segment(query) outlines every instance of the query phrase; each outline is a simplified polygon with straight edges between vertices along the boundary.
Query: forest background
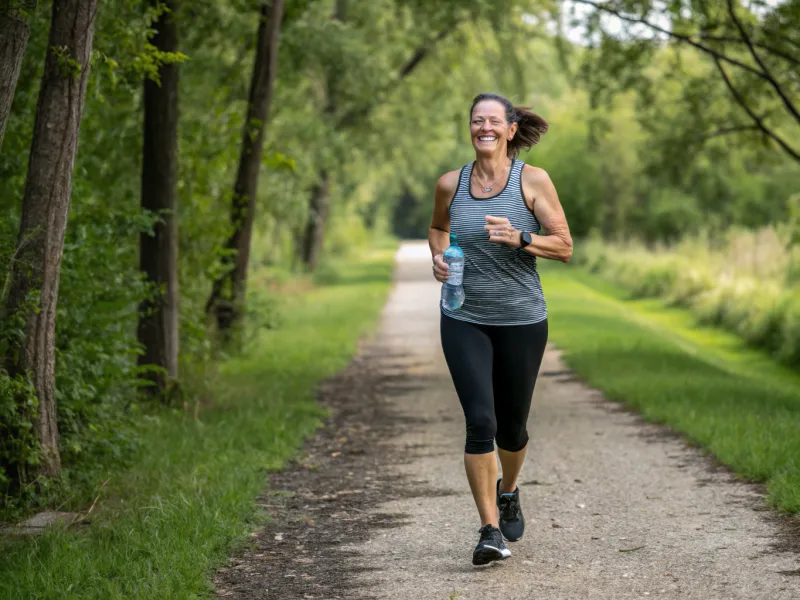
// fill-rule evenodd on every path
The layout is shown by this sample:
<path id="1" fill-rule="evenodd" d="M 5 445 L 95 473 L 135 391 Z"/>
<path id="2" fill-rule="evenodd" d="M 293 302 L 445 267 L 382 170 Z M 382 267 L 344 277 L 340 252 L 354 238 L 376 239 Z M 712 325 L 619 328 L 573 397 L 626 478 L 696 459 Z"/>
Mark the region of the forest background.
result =
<path id="1" fill-rule="evenodd" d="M 88 506 L 110 473 L 142 457 L 144 433 L 161 415 L 196 410 L 212 392 L 222 362 L 247 351 L 254 331 L 281 329 L 287 281 L 323 285 L 341 278 L 341 265 L 399 238 L 426 238 L 434 185 L 438 176 L 472 160 L 466 113 L 475 94 L 493 90 L 535 110 L 551 124 L 541 144 L 519 158 L 547 170 L 556 185 L 576 241 L 575 261 L 639 296 L 659 296 L 690 309 L 704 322 L 723 326 L 792 367 L 800 361 L 800 1 L 686 0 L 682 1 L 422 0 L 197 0 L 179 3 L 174 0 L 5 0 L 0 6 L 0 257 L 4 275 L 0 329 L 0 520 L 11 519 L 42 506 Z"/>

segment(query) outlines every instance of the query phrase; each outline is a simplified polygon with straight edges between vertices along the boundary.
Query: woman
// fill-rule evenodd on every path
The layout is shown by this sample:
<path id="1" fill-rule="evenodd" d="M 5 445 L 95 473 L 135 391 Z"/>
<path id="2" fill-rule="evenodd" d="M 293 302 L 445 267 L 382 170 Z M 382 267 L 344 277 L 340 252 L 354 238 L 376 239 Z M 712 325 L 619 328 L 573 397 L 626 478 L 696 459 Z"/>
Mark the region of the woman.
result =
<path id="1" fill-rule="evenodd" d="M 572 242 L 566 218 L 547 172 L 515 160 L 520 150 L 535 145 L 549 127 L 542 118 L 496 94 L 481 94 L 474 99 L 470 112 L 470 136 L 477 157 L 473 163 L 444 175 L 437 182 L 429 239 L 435 278 L 442 283 L 448 279 L 448 267 L 441 257 L 453 232 L 465 254 L 463 281 L 465 300 L 461 307 L 453 312 L 442 305 L 441 336 L 443 351 L 466 419 L 465 470 L 481 521 L 480 539 L 473 555 L 473 564 L 480 565 L 511 556 L 503 540 L 516 541 L 523 537 L 524 525 L 517 481 L 525 456 L 528 440 L 526 426 L 532 395 L 547 340 L 547 311 L 536 267 L 537 256 L 567 262 L 572 255 Z M 495 440 L 503 473 L 499 479 L 494 450 Z M 548 235 L 537 235 L 543 226 Z"/>

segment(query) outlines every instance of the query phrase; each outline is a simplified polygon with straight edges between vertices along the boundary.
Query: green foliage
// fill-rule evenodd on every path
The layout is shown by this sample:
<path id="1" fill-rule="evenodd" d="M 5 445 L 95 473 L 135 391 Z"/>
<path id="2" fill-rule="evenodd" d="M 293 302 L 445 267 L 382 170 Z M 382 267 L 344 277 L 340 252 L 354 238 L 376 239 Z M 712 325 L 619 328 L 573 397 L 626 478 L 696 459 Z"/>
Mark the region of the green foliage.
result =
<path id="1" fill-rule="evenodd" d="M 730 2 L 708 3 L 703 0 L 680 2 L 654 3 L 647 0 L 578 0 L 578 4 L 590 7 L 582 20 L 592 44 L 599 38 L 599 48 L 587 54 L 583 76 L 605 102 L 620 89 L 635 89 L 639 95 L 644 119 L 653 127 L 660 130 L 664 149 L 673 154 L 680 151 L 689 156 L 708 139 L 731 134 L 738 140 L 763 145 L 800 161 L 800 150 L 788 142 L 796 138 L 800 120 L 792 101 L 800 92 L 794 73 L 800 57 L 796 35 L 800 21 L 800 1 L 791 0 L 777 4 Z M 664 111 L 655 100 L 664 88 L 678 88 L 678 100 Z M 665 59 L 669 62 L 669 69 L 651 67 L 654 57 L 657 64 Z"/>
<path id="2" fill-rule="evenodd" d="M 800 328 L 798 324 L 800 289 L 793 278 L 797 257 L 797 249 L 790 246 L 787 235 L 768 227 L 758 232 L 731 230 L 724 241 L 715 241 L 702 236 L 686 237 L 675 247 L 650 250 L 640 244 L 611 244 L 596 238 L 586 243 L 575 257 L 575 261 L 625 289 L 635 298 L 657 297 L 690 309 L 702 323 L 721 326 L 735 333 L 748 343 L 768 351 L 779 360 L 790 365 L 800 365 Z"/>
<path id="3" fill-rule="evenodd" d="M 250 342 L 247 354 L 219 361 L 211 373 L 196 370 L 186 410 L 150 411 L 140 418 L 142 443 L 129 470 L 108 469 L 98 474 L 97 499 L 91 526 L 78 535 L 57 528 L 34 540 L 0 539 L 0 598 L 11 600 L 39 597 L 66 597 L 80 589 L 80 598 L 111 599 L 194 598 L 209 595 L 208 573 L 222 565 L 231 551 L 246 542 L 248 534 L 269 515 L 256 512 L 252 499 L 263 489 L 265 472 L 280 469 L 325 416 L 316 399 L 316 385 L 345 366 L 355 352 L 358 339 L 373 329 L 390 287 L 393 249 L 358 257 L 338 266 L 339 285 L 312 288 L 304 277 L 283 279 L 279 286 L 264 269 L 255 269 L 254 278 L 259 284 L 250 295 L 273 299 L 282 315 L 279 328 L 262 329 Z M 81 504 L 74 499 L 66 508 Z"/>
<path id="4" fill-rule="evenodd" d="M 51 48 L 52 54 L 57 58 L 61 77 L 66 78 L 76 78 L 81 74 L 82 68 L 81 64 L 68 53 L 69 49 L 65 46 Z"/>
<path id="5" fill-rule="evenodd" d="M 133 67 L 138 61 L 136 54 L 145 47 L 146 33 L 138 2 L 124 0 L 115 4 L 114 10 L 99 10 L 97 33 L 81 135 L 73 178 L 72 207 L 62 257 L 56 329 L 56 400 L 63 474 L 58 482 L 39 481 L 14 497 L 5 493 L 14 482 L 0 483 L 0 513 L 5 519 L 20 512 L 70 497 L 77 503 L 90 502 L 102 470 L 129 463 L 137 443 L 137 356 L 139 351 L 135 336 L 137 307 L 149 293 L 137 270 L 137 243 L 140 232 L 151 230 L 155 216 L 143 214 L 138 211 L 140 123 L 137 107 L 142 74 Z M 21 197 L 24 191 L 25 167 L 47 37 L 49 12 L 44 7 L 33 14 L 32 35 L 23 65 L 8 130 L 0 158 L 0 201 L 10 218 L 3 221 L 2 256 L 9 259 L 14 249 Z M 22 411 L 24 395 L 17 396 L 17 421 L 0 419 L 4 425 L 17 432 L 7 440 L 16 448 L 14 456 L 0 451 L 0 465 L 34 465 L 39 450 L 34 436 L 21 426 L 21 421 L 35 422 L 35 411 Z M 3 324 L 4 334 L 24 335 L 23 324 L 6 319 Z"/>
<path id="6" fill-rule="evenodd" d="M 59 493 L 79 503 L 91 499 L 105 469 L 129 463 L 137 450 L 142 409 L 139 405 L 136 330 L 137 308 L 154 293 L 138 275 L 138 240 L 160 217 L 139 209 L 142 143 L 141 118 L 143 80 L 155 80 L 162 64 L 180 66 L 179 180 L 180 358 L 184 399 L 208 393 L 201 374 L 215 373 L 215 363 L 228 352 L 210 337 L 204 308 L 212 282 L 223 266 L 225 243 L 231 233 L 230 202 L 244 128 L 259 4 L 251 1 L 182 3 L 175 16 L 180 32 L 179 53 L 160 53 L 152 44 L 155 26 L 166 7 L 136 0 L 113 0 L 99 9 L 86 99 L 73 178 L 72 206 L 63 256 L 57 320 L 57 366 L 58 416 L 64 472 Z M 279 71 L 266 137 L 257 206 L 251 265 L 290 275 L 307 219 L 307 200 L 323 166 L 333 175 L 323 271 L 317 280 L 332 283 L 340 278 L 338 261 L 376 242 L 373 232 L 385 228 L 393 193 L 409 181 L 419 190 L 418 172 L 431 176 L 436 163 L 419 150 L 418 136 L 409 132 L 408 123 L 419 123 L 421 102 L 425 121 L 447 137 L 453 123 L 437 124 L 441 107 L 463 113 L 463 105 L 448 101 L 448 86 L 441 76 L 442 64 L 481 64 L 478 48 L 463 62 L 457 49 L 462 42 L 454 18 L 477 30 L 491 14 L 519 15 L 520 3 L 485 0 L 471 7 L 424 4 L 414 8 L 393 0 L 351 0 L 339 18 L 331 18 L 334 3 L 320 0 L 287 1 L 281 37 Z M 0 159 L 0 205 L 8 216 L 0 227 L 0 256 L 9 257 L 14 249 L 39 86 L 47 46 L 50 4 L 30 14 L 31 34 Z M 251 295 L 241 339 L 247 349 L 259 331 L 279 328 L 283 320 L 270 295 Z M 399 82 L 400 69 L 421 49 L 428 54 L 410 78 Z M 32 508 L 50 496 L 7 502 L 5 511 Z M 449 150 L 430 135 L 425 147 L 429 156 L 443 157 Z M 33 457 L 37 449 L 30 439 L 18 436 Z M 443 30 L 450 33 L 450 39 L 428 46 Z M 460 85 L 468 86 L 469 68 L 458 74 Z M 344 127 L 345 116 L 359 117 Z"/>
<path id="7" fill-rule="evenodd" d="M 342 266 L 362 249 L 382 247 L 390 231 L 423 238 L 427 233 L 433 186 L 440 175 L 473 160 L 465 111 L 476 93 L 498 90 L 520 105 L 531 105 L 551 123 L 550 133 L 523 160 L 546 169 L 554 180 L 576 239 L 596 231 L 619 241 L 641 235 L 650 243 L 672 242 L 690 234 L 779 223 L 786 240 L 800 237 L 800 167 L 744 130 L 721 134 L 721 130 L 746 124 L 709 62 L 684 49 L 602 37 L 600 44 L 569 44 L 550 33 L 560 4 L 547 0 L 414 1 L 382 0 L 288 0 L 282 25 L 278 76 L 267 126 L 253 237 L 247 317 L 239 335 L 245 352 L 263 335 L 285 327 L 284 315 L 266 284 L 280 290 L 298 269 L 297 254 L 308 220 L 308 200 L 323 168 L 332 179 L 322 265 L 303 285 L 335 285 L 348 279 Z M 139 405 L 136 330 L 137 308 L 156 291 L 144 285 L 138 272 L 138 240 L 161 216 L 141 212 L 142 86 L 166 63 L 180 66 L 179 179 L 178 184 L 181 399 L 206 397 L 220 376 L 218 362 L 232 351 L 210 336 L 204 307 L 211 287 L 229 255 L 231 196 L 244 132 L 259 3 L 252 0 L 182 2 L 178 11 L 179 53 L 161 53 L 152 44 L 155 26 L 166 7 L 139 0 L 110 0 L 99 11 L 73 183 L 72 206 L 63 257 L 57 321 L 57 387 L 64 476 L 59 488 L 32 490 L 24 500 L 7 500 L 4 510 L 19 510 L 69 495 L 77 505 L 91 499 L 105 469 L 129 463 L 137 452 L 144 408 Z M 698 269 L 683 271 L 661 257 L 634 266 L 609 260 L 617 276 L 640 295 L 665 295 L 698 308 L 710 322 L 727 323 L 788 361 L 797 356 L 798 309 L 793 301 L 750 301 L 746 294 L 716 292 L 718 272 Z M 25 14 L 32 30 L 0 157 L 0 256 L 5 267 L 15 248 L 39 86 L 47 47 L 51 2 Z M 18 432 L 0 463 L 35 461 L 38 449 L 25 424 L 36 416 L 25 407 L 30 391 L 20 379 L 1 384 L 18 400 L 3 400 L 4 425 Z M 791 51 L 794 0 L 765 14 L 758 42 L 771 30 L 778 50 Z M 754 107 L 769 112 L 768 124 L 785 133 L 787 124 L 773 116 L 774 99 L 764 93 L 764 83 L 736 74 L 736 85 L 746 84 Z M 800 281 L 800 258 L 791 250 L 785 271 L 786 286 Z M 677 30 L 698 33 L 697 19 L 674 19 Z M 3 325 L 4 336 L 25 334 L 10 318 Z"/>
<path id="8" fill-rule="evenodd" d="M 32 383 L 21 375 L 11 378 L 6 371 L 0 370 L 0 464 L 15 464 L 22 471 L 37 466 L 40 458 L 40 449 L 33 425 L 37 414 L 38 402 Z M 8 472 L 0 466 L 0 489 L 4 497 L 9 489 L 14 489 L 15 493 L 20 494 L 18 483 L 12 480 L 15 474 Z"/>

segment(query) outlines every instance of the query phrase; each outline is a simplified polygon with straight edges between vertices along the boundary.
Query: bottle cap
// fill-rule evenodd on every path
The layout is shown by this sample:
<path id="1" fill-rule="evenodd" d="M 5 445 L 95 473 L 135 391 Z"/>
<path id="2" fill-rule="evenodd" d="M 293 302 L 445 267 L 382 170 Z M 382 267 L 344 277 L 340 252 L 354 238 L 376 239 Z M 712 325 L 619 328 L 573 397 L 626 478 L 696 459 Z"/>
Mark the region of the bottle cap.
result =
<path id="1" fill-rule="evenodd" d="M 450 233 L 450 241 L 451 243 L 455 243 L 457 240 L 457 235 L 454 233 Z"/>

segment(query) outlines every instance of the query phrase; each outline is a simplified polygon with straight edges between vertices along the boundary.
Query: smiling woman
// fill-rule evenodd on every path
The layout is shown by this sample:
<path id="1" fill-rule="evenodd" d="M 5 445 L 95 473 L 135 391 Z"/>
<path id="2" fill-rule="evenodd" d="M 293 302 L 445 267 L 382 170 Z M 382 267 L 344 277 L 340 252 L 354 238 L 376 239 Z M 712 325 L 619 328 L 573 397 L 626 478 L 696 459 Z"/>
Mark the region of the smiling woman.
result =
<path id="1" fill-rule="evenodd" d="M 495 94 L 481 94 L 474 99 L 470 111 L 470 136 L 477 160 L 461 169 L 444 174 L 437 183 L 429 238 L 435 278 L 443 282 L 448 279 L 448 265 L 441 259 L 451 233 L 455 233 L 466 257 L 462 281 L 466 300 L 457 311 L 442 305 L 441 330 L 442 347 L 466 418 L 465 468 L 481 521 L 480 540 L 473 554 L 473 564 L 479 565 L 511 556 L 503 540 L 515 541 L 521 538 L 525 530 L 516 481 L 524 460 L 528 439 L 526 425 L 531 399 L 547 339 L 547 309 L 537 269 L 537 257 L 568 261 L 573 251 L 567 221 L 547 172 L 516 160 L 521 148 L 531 148 L 549 128 L 545 120 L 526 108 L 515 108 L 508 100 Z M 495 440 L 502 467 L 502 479 L 497 479 Z M 537 235 L 543 226 L 549 235 Z"/>

